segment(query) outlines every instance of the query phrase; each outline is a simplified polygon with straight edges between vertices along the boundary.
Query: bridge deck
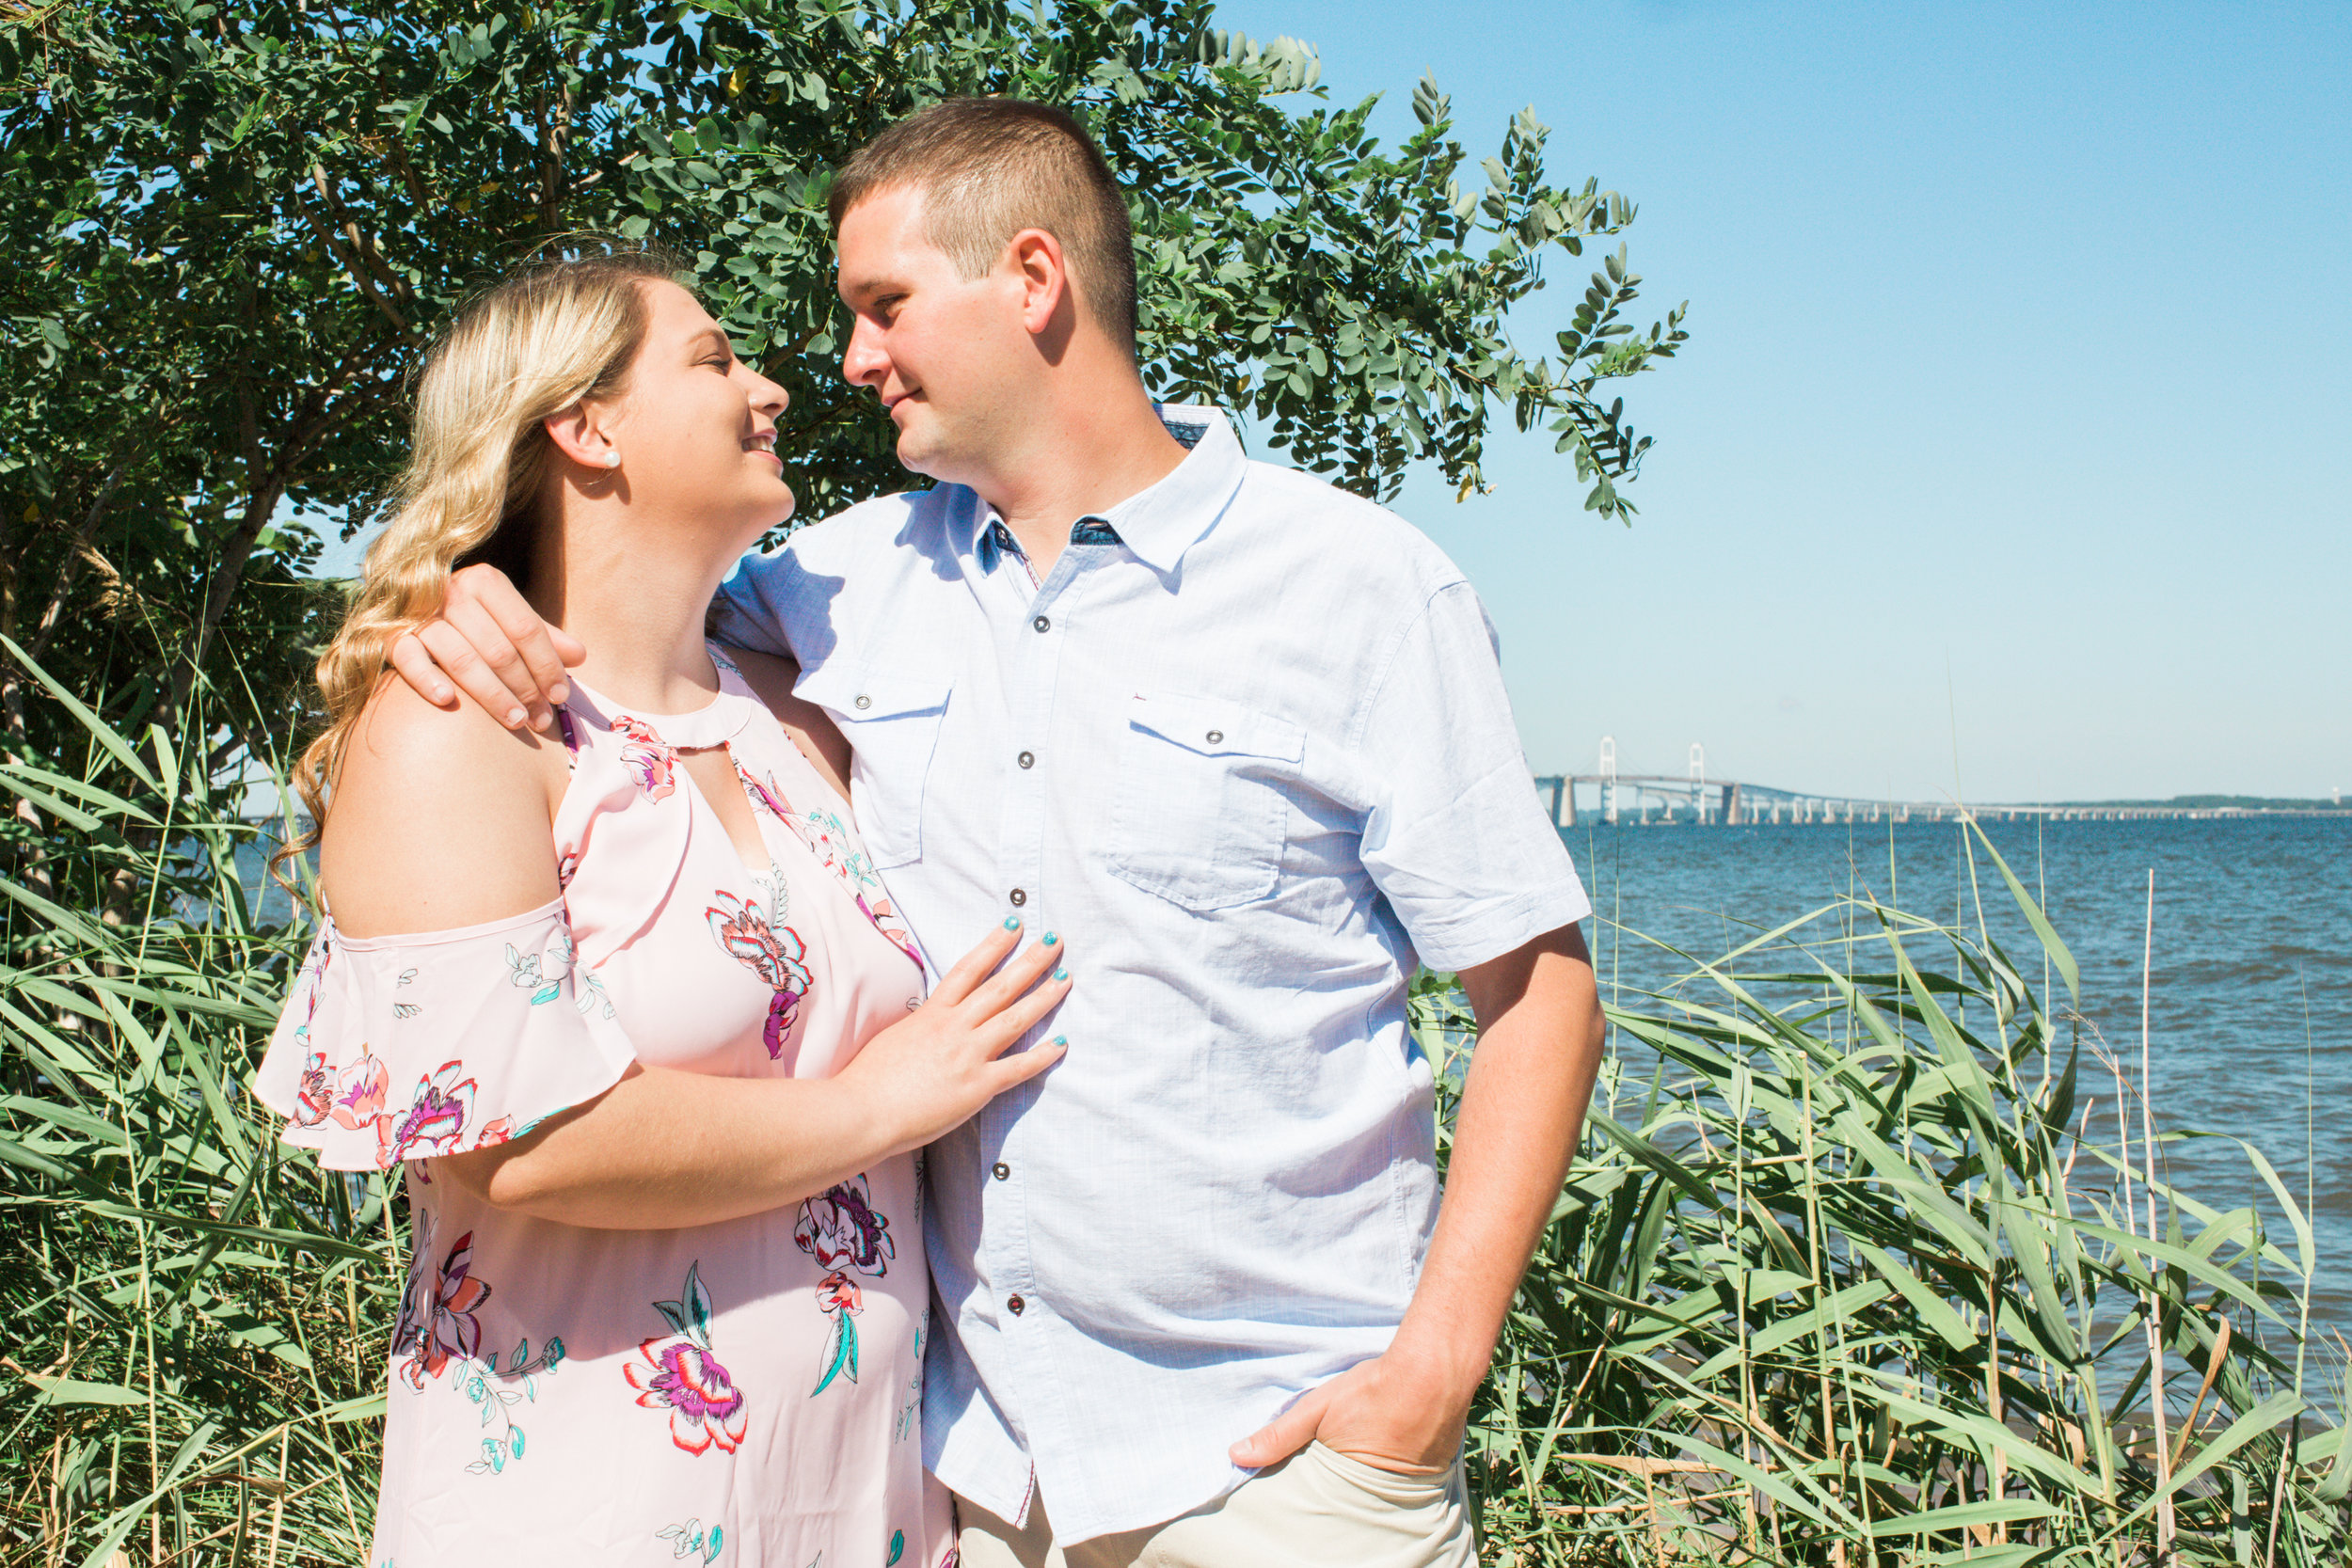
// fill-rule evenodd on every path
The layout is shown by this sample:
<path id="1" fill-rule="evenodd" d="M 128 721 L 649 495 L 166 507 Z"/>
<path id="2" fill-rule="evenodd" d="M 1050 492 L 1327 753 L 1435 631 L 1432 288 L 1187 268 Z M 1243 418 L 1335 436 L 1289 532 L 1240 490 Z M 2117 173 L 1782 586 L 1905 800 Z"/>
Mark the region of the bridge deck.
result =
<path id="1" fill-rule="evenodd" d="M 1670 822 L 1753 825 L 1976 819 L 1980 821 L 2207 819 L 2242 816 L 2336 815 L 2326 811 L 2261 810 L 2231 807 L 2108 806 L 2031 803 L 1963 805 L 1950 800 L 1874 800 L 1732 781 L 1708 781 L 1664 775 L 1559 774 L 1534 777 L 1534 784 L 1547 801 L 1556 827 L 1575 827 L 1579 817 L 1578 785 L 1587 786 L 1594 798 L 1588 810 L 1605 821 Z"/>

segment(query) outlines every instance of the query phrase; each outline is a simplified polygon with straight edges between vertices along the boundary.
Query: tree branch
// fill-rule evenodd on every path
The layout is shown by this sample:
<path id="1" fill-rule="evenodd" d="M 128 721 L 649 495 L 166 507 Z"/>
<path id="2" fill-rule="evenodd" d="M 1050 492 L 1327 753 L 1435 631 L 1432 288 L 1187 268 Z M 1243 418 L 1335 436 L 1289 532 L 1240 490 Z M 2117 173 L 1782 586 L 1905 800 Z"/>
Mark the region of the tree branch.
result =
<path id="1" fill-rule="evenodd" d="M 118 462 L 100 488 L 92 503 L 72 539 L 59 570 L 58 579 L 42 615 L 25 646 L 28 656 L 38 661 L 60 623 L 64 604 L 85 563 L 90 557 L 89 544 L 127 470 L 127 461 Z"/>
<path id="2" fill-rule="evenodd" d="M 342 245 L 326 218 L 311 211 L 296 186 L 294 195 L 294 204 L 328 253 L 334 256 L 356 285 L 381 310 L 405 338 L 414 338 L 413 330 L 395 304 L 380 289 L 363 259 L 358 259 Z M 323 166 L 313 163 L 311 169 L 312 178 L 330 216 L 339 216 Z M 356 222 L 351 227 L 354 243 L 358 243 Z"/>

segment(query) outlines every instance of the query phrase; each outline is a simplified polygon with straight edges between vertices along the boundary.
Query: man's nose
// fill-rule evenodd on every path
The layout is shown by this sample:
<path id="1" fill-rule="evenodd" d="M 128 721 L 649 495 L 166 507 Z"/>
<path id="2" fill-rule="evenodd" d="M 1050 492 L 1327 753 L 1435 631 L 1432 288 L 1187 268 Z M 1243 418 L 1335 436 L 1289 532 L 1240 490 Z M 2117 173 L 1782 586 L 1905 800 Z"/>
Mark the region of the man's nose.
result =
<path id="1" fill-rule="evenodd" d="M 888 356 L 875 341 L 870 327 L 862 320 L 853 328 L 851 336 L 844 351 L 843 367 L 845 379 L 853 385 L 877 384 L 888 371 Z"/>

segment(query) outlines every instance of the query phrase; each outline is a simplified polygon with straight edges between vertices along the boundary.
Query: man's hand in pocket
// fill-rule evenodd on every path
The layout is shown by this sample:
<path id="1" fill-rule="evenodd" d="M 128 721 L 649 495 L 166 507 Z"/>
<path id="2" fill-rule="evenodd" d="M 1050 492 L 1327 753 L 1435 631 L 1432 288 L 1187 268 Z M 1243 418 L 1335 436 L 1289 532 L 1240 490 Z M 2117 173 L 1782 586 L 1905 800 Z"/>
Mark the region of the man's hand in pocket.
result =
<path id="1" fill-rule="evenodd" d="M 1469 1391 L 1456 1392 L 1431 1364 L 1391 1354 L 1361 1363 L 1307 1393 L 1280 1416 L 1229 1451 L 1235 1465 L 1261 1469 L 1278 1464 L 1317 1439 L 1333 1450 L 1385 1470 L 1410 1475 L 1438 1475 L 1451 1468 L 1462 1442 L 1469 1403 Z"/>

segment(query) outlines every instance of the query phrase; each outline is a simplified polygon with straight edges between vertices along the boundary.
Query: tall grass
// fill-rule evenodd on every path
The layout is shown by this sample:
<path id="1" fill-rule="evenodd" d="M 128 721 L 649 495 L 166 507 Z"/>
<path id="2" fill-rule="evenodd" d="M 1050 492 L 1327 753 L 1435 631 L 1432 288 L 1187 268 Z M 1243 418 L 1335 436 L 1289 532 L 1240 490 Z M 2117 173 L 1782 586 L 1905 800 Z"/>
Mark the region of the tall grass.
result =
<path id="1" fill-rule="evenodd" d="M 1493 1560 L 1541 1563 L 2084 1564 L 2340 1565 L 2348 1561 L 2342 1356 L 2307 1354 L 2308 1300 L 2319 1263 L 2308 1217 L 2262 1149 L 2232 1139 L 2286 1222 L 2278 1239 L 2250 1206 L 2221 1211 L 2156 1179 L 2141 1086 L 2071 1006 L 2053 1008 L 1979 918 L 1973 930 L 1850 895 L 1709 960 L 1680 953 L 1681 979 L 1611 1013 L 1613 1039 L 1586 1142 L 1516 1307 L 1470 1439 Z M 1980 830 L 1959 828 L 1975 868 L 2008 890 L 2039 948 L 2027 960 L 2074 991 L 2079 975 L 2063 941 Z M 1461 1049 L 1466 1022 L 1441 982 L 1424 981 L 1416 1004 L 1435 1052 Z"/>
<path id="2" fill-rule="evenodd" d="M 76 712 L 89 741 L 78 776 L 15 760 L 0 762 L 0 783 L 46 818 L 49 841 L 0 880 L 7 905 L 0 1004 L 0 1560 L 22 1564 L 354 1562 L 364 1560 L 373 1493 L 386 1339 L 398 1305 L 401 1218 L 381 1177 L 348 1181 L 278 1146 L 276 1121 L 246 1093 L 302 931 L 284 914 L 263 921 L 262 889 L 239 879 L 239 857 L 265 830 L 244 820 L 245 786 L 225 790 L 160 727 L 136 742 L 102 723 L 52 682 L 48 697 Z M 190 730 L 203 734 L 200 691 Z"/>
<path id="3" fill-rule="evenodd" d="M 2160 1235 L 2149 1236 L 2135 1152 L 2111 1137 L 2128 1084 L 2091 1058 L 2076 1021 L 2045 1006 L 1989 938 L 1851 899 L 1707 964 L 1654 1006 L 1613 1011 L 1617 1038 L 1589 1137 L 1516 1309 L 1473 1425 L 1474 1467 L 1491 1562 L 2076 1563 L 2114 1568 L 2155 1559 L 2165 1500 L 2179 1562 L 2313 1565 L 2344 1561 L 2341 1392 L 2309 1390 L 2296 1314 L 2317 1263 L 2300 1209 L 2258 1150 L 2245 1149 L 2295 1233 L 2281 1245 L 2249 1209 L 2221 1212 L 2159 1185 Z M 386 1338 L 397 1306 L 404 1217 L 382 1180 L 331 1177 L 277 1145 L 275 1121 L 245 1094 L 305 924 L 238 874 L 263 828 L 167 734 L 119 735 L 50 686 L 88 738 L 79 771 L 0 762 L 0 783 L 50 824 L 48 845 L 0 879 L 7 951 L 0 972 L 0 1561 L 23 1565 L 347 1563 L 363 1560 L 371 1519 Z M 1435 1055 L 1469 1049 L 1468 1022 L 1439 976 L 1423 979 L 1414 1007 Z M 2170 1402 L 2173 1451 L 2156 1453 L 2147 1419 L 2158 1388 Z M 2011 881 L 2055 968 L 2073 978 L 2062 943 Z M 2143 1332 L 2152 1320 L 2168 1355 L 2152 1378 Z"/>

